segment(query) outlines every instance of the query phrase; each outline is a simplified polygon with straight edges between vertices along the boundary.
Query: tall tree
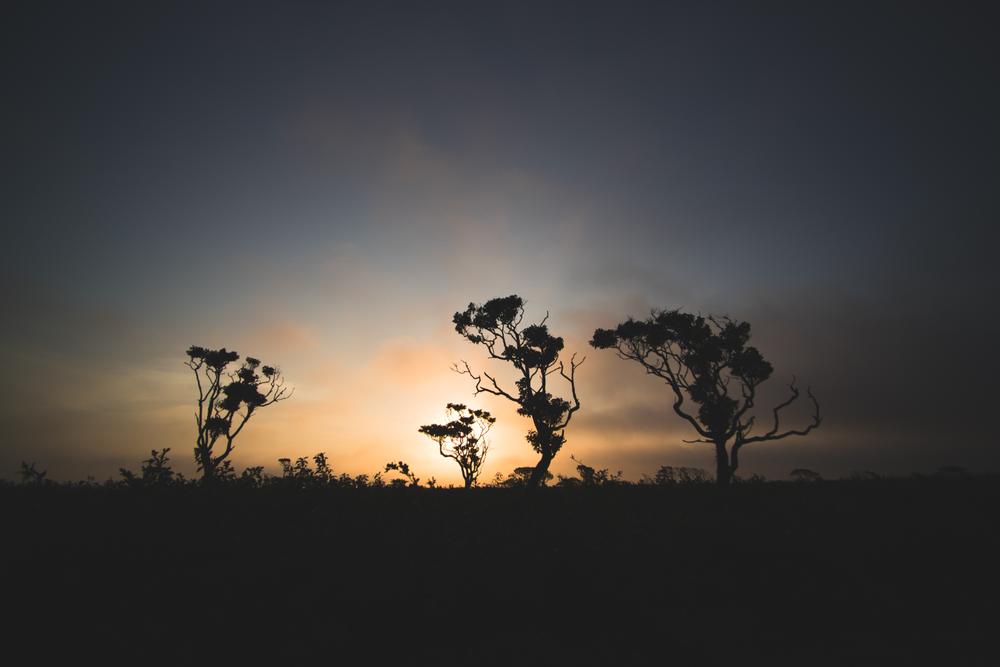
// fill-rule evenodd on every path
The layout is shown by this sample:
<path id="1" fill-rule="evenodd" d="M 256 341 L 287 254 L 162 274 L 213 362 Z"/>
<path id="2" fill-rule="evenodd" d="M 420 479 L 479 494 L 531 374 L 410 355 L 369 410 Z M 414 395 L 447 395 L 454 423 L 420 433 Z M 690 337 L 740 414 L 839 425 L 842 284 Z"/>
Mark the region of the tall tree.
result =
<path id="1" fill-rule="evenodd" d="M 536 488 L 544 478 L 552 461 L 565 442 L 565 429 L 580 406 L 575 383 L 575 371 L 584 360 L 577 361 L 574 354 L 567 365 L 558 358 L 564 346 L 563 339 L 550 334 L 546 325 L 548 312 L 539 324 L 522 326 L 524 315 L 524 300 L 516 295 L 492 299 L 481 305 L 470 303 L 466 310 L 455 313 L 453 320 L 457 332 L 472 343 L 482 346 L 491 358 L 511 364 L 515 370 L 516 380 L 514 390 L 504 389 L 493 376 L 486 372 L 474 373 L 467 362 L 455 367 L 456 372 L 468 375 L 475 381 L 475 394 L 487 393 L 502 397 L 518 405 L 518 414 L 531 418 L 534 427 L 527 435 L 527 440 L 540 457 L 527 484 Z M 557 373 L 569 386 L 572 401 L 557 397 L 550 393 L 549 379 Z"/>
<path id="2" fill-rule="evenodd" d="M 640 322 L 631 318 L 612 329 L 596 329 L 590 343 L 597 349 L 615 349 L 620 358 L 637 362 L 650 374 L 663 379 L 673 392 L 673 411 L 690 424 L 699 437 L 686 443 L 710 443 L 715 449 L 717 483 L 724 485 L 729 483 L 738 467 L 740 451 L 747 444 L 779 440 L 792 436 L 804 436 L 821 425 L 820 405 L 810 389 L 806 392 L 814 408 L 810 423 L 802 429 L 780 430 L 781 412 L 799 398 L 800 394 L 793 375 L 788 398 L 772 409 L 773 423 L 769 429 L 754 434 L 755 418 L 753 413 L 758 387 L 771 376 L 773 369 L 756 348 L 747 344 L 750 337 L 750 324 L 725 318 L 695 316 L 675 310 L 652 311 L 649 318 Z M 694 414 L 685 406 L 688 399 L 698 408 Z"/>
<path id="3" fill-rule="evenodd" d="M 463 479 L 465 488 L 470 488 L 478 479 L 489 448 L 486 437 L 496 420 L 488 411 L 469 408 L 463 404 L 448 403 L 446 407 L 447 416 L 455 418 L 445 424 L 433 424 L 421 426 L 419 432 L 425 434 L 438 444 L 440 456 L 452 459 L 459 465 Z"/>
<path id="4" fill-rule="evenodd" d="M 234 441 L 257 410 L 291 397 L 292 391 L 286 387 L 284 378 L 276 367 L 261 364 L 259 360 L 249 357 L 234 371 L 227 371 L 228 366 L 240 359 L 238 353 L 223 348 L 215 350 L 192 345 L 187 351 L 188 360 L 184 363 L 194 371 L 198 389 L 198 409 L 196 413 L 197 434 L 195 459 L 204 481 L 209 482 L 215 480 L 234 448 Z"/>

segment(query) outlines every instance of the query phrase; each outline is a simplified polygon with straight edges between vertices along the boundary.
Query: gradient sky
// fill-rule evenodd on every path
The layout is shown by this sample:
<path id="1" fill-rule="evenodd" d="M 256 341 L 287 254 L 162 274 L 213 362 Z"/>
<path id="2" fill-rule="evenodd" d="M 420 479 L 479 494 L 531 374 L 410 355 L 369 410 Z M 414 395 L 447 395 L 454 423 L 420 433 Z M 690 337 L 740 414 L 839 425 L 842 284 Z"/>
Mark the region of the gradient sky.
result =
<path id="1" fill-rule="evenodd" d="M 469 381 L 448 369 L 461 358 L 483 369 L 484 353 L 455 334 L 450 316 L 470 303 L 515 293 L 525 297 L 530 321 L 551 313 L 550 329 L 588 359 L 577 375 L 582 406 L 552 471 L 571 472 L 570 454 L 635 479 L 665 464 L 712 467 L 710 450 L 680 443 L 692 435 L 671 412 L 667 388 L 612 354 L 585 345 L 592 331 L 658 306 L 725 314 L 751 322 L 754 342 L 775 366 L 768 396 L 778 396 L 793 373 L 815 390 L 823 406 L 825 425 L 808 438 L 746 447 L 742 471 L 781 477 L 802 466 L 833 476 L 865 468 L 898 475 L 952 464 L 996 472 L 1000 465 L 995 433 L 999 279 L 989 229 L 997 220 L 1000 99 L 995 31 L 976 6 L 866 3 L 367 3 L 28 3 L 4 14 L 0 303 L 0 476 L 14 478 L 20 460 L 36 461 L 56 479 L 111 476 L 160 447 L 172 447 L 177 468 L 192 473 L 194 379 L 182 362 L 188 345 L 225 346 L 279 365 L 296 391 L 294 399 L 259 413 L 237 444 L 237 468 L 326 451 L 337 471 L 370 473 L 401 457 L 422 476 L 457 483 L 461 478 L 416 428 L 442 419 L 449 400 L 485 407 L 499 416 L 485 477 L 536 461 L 523 437 L 529 422 L 493 396 L 473 398 Z"/>

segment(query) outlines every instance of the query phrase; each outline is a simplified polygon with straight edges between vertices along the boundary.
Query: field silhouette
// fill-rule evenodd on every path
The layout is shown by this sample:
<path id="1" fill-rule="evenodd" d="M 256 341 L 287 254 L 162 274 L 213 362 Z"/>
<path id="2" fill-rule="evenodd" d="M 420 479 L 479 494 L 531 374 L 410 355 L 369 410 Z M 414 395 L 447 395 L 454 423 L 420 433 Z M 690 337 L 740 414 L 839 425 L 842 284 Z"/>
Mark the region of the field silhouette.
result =
<path id="1" fill-rule="evenodd" d="M 186 664 L 264 657 L 299 664 L 307 659 L 450 664 L 641 664 L 678 661 L 689 664 L 780 663 L 886 665 L 938 659 L 953 664 L 986 664 L 995 608 L 1000 532 L 995 521 L 1000 492 L 996 477 L 940 476 L 906 479 L 739 483 L 726 487 L 661 475 L 660 484 L 586 483 L 585 477 L 551 488 L 500 487 L 431 489 L 403 484 L 363 485 L 349 478 L 297 475 L 291 463 L 284 477 L 210 485 L 154 479 L 99 485 L 34 482 L 0 487 L 2 517 L 10 539 L 4 551 L 13 619 L 7 622 L 8 637 L 40 654 L 105 655 Z"/>

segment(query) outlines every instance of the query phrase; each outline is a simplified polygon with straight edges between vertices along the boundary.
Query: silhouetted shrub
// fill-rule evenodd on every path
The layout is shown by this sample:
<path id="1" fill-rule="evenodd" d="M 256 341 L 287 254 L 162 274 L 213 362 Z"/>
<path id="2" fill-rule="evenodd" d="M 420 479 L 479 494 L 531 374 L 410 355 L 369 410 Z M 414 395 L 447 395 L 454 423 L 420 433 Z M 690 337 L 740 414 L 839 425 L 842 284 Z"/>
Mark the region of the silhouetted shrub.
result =
<path id="1" fill-rule="evenodd" d="M 129 486 L 166 486 L 176 482 L 183 483 L 183 477 L 173 471 L 167 455 L 171 448 L 165 448 L 161 451 L 152 449 L 150 458 L 142 461 L 139 475 L 125 468 L 120 468 L 119 472 L 125 484 Z"/>
<path id="2" fill-rule="evenodd" d="M 708 472 L 701 468 L 685 467 L 661 466 L 652 478 L 645 474 L 640 481 L 641 484 L 664 485 L 704 483 L 710 481 Z"/>
<path id="3" fill-rule="evenodd" d="M 505 476 L 499 472 L 496 473 L 490 486 L 502 488 L 510 488 L 527 487 L 535 468 L 531 466 L 516 467 L 514 471 Z M 540 486 L 546 486 L 555 476 L 547 470 L 540 480 Z"/>
<path id="4" fill-rule="evenodd" d="M 21 479 L 21 483 L 25 485 L 40 485 L 52 483 L 46 479 L 47 474 L 47 470 L 38 471 L 35 462 L 29 463 L 22 461 L 19 473 Z"/>
<path id="5" fill-rule="evenodd" d="M 276 480 L 279 484 L 296 486 L 300 488 L 313 487 L 344 487 L 348 488 L 368 486 L 368 475 L 360 475 L 354 478 L 345 473 L 338 475 L 333 470 L 325 453 L 321 452 L 312 457 L 312 466 L 308 457 L 299 457 L 294 462 L 289 458 L 282 458 L 278 460 L 281 467 L 281 476 Z"/>
<path id="6" fill-rule="evenodd" d="M 260 488 L 264 486 L 266 482 L 266 477 L 261 466 L 256 466 L 245 468 L 236 481 L 241 486 L 252 488 Z"/>
<path id="7" fill-rule="evenodd" d="M 757 473 L 753 473 L 748 477 L 744 477 L 737 475 L 733 476 L 732 482 L 738 484 L 762 484 L 768 481 L 766 477 Z"/>
<path id="8" fill-rule="evenodd" d="M 822 476 L 817 472 L 809 469 L 801 468 L 793 469 L 789 474 L 792 479 L 797 482 L 815 482 L 822 481 Z"/>
<path id="9" fill-rule="evenodd" d="M 419 487 L 420 480 L 411 470 L 407 463 L 400 461 L 397 462 L 390 462 L 386 464 L 384 472 L 394 471 L 404 476 L 406 480 L 397 479 L 389 481 L 391 486 L 406 486 L 408 481 L 410 487 Z"/>
<path id="10" fill-rule="evenodd" d="M 606 469 L 597 470 L 592 467 L 588 466 L 571 455 L 571 459 L 577 463 L 576 469 L 578 474 L 577 478 L 559 476 L 558 486 L 568 486 L 599 487 L 626 484 L 622 479 L 622 471 L 612 474 Z"/>
<path id="11" fill-rule="evenodd" d="M 850 472 L 847 479 L 851 481 L 874 481 L 883 479 L 883 476 L 875 472 L 869 470 L 859 471 L 855 470 Z"/>

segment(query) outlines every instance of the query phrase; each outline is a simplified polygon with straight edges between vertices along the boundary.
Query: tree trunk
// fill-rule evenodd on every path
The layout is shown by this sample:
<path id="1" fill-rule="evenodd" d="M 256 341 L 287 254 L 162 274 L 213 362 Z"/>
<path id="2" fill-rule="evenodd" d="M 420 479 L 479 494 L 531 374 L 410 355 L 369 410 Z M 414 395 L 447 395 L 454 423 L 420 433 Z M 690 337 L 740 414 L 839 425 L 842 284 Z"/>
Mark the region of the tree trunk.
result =
<path id="1" fill-rule="evenodd" d="M 210 454 L 203 458 L 202 467 L 202 484 L 213 484 L 216 480 L 215 470 L 216 466 L 212 463 Z"/>
<path id="2" fill-rule="evenodd" d="M 548 471 L 549 466 L 555 455 L 545 452 L 542 456 L 540 460 L 533 470 L 526 485 L 530 488 L 536 488 L 543 484 Z"/>
<path id="3" fill-rule="evenodd" d="M 734 471 L 731 465 L 724 441 L 720 443 L 716 442 L 716 484 L 722 486 L 727 486 L 731 481 L 732 475 Z"/>

